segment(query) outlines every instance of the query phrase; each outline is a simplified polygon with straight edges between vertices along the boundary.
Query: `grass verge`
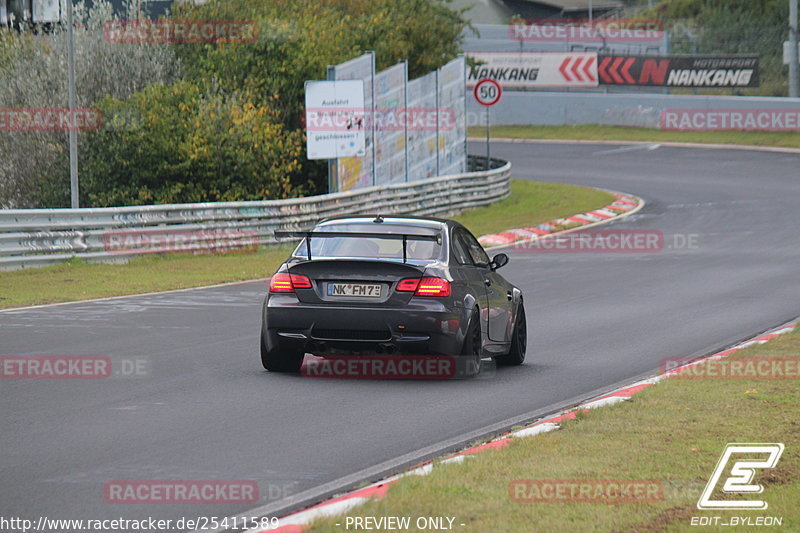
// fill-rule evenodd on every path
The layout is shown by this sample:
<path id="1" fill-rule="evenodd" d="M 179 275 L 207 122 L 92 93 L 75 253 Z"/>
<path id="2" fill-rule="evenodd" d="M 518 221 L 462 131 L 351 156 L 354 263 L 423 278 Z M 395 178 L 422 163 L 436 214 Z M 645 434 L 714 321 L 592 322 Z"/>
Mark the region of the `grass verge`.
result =
<path id="1" fill-rule="evenodd" d="M 52 266 L 22 270 L 0 272 L 0 309 L 31 305 L 65 302 L 122 295 L 136 294 L 269 277 L 289 252 L 290 246 L 269 246 L 250 253 L 240 252 L 221 254 L 154 254 L 135 258 L 124 264 L 91 263 L 78 260 Z"/>
<path id="2" fill-rule="evenodd" d="M 511 184 L 512 192 L 511 196 L 488 207 L 468 210 L 453 218 L 466 226 L 477 236 L 500 232 L 505 230 L 532 226 L 546 221 L 596 209 L 611 204 L 615 198 L 611 194 L 589 188 L 519 180 L 512 180 Z"/>
<path id="3" fill-rule="evenodd" d="M 206 254 L 191 255 L 169 254 L 136 258 L 126 264 L 116 265 L 74 261 L 61 265 L 24 270 L 0 272 L 0 308 L 73 301 L 95 298 L 151 292 L 262 278 L 270 276 L 287 255 L 291 247 L 285 246 L 263 247 L 254 253 Z M 534 225 L 545 221 L 595 209 L 611 203 L 614 197 L 604 192 L 575 186 L 513 180 L 511 197 L 488 207 L 469 210 L 456 217 L 478 235 Z"/>
<path id="4" fill-rule="evenodd" d="M 597 125 L 583 125 L 581 126 L 496 126 L 491 128 L 491 136 L 498 138 L 513 138 L 575 140 L 604 140 L 703 143 L 718 144 L 730 144 L 800 148 L 800 133 L 792 132 L 747 132 L 733 131 L 711 132 L 681 132 L 663 131 L 656 129 Z M 470 127 L 469 134 L 473 137 L 485 138 L 485 127 Z"/>
<path id="5" fill-rule="evenodd" d="M 426 477 L 410 476 L 399 480 L 382 500 L 374 500 L 347 513 L 349 517 L 411 516 L 412 523 L 419 517 L 455 517 L 454 529 L 465 533 L 504 532 L 680 532 L 689 530 L 706 532 L 774 530 L 800 532 L 800 389 L 797 378 L 790 380 L 672 379 L 648 388 L 621 405 L 582 412 L 576 419 L 567 421 L 560 430 L 530 438 L 515 439 L 504 448 L 481 453 L 459 464 L 439 465 Z M 764 499 L 770 507 L 763 511 L 698 511 L 696 504 L 727 443 L 785 443 L 785 452 L 774 470 L 757 470 L 755 482 L 765 486 L 762 494 L 743 495 L 741 499 Z M 652 503 L 519 503 L 510 498 L 510 484 L 516 480 L 654 480 L 663 486 L 663 497 Z M 779 337 L 768 344 L 739 351 L 732 358 L 796 358 L 800 349 L 800 332 Z M 722 517 L 718 523 L 730 523 L 731 517 L 782 517 L 782 527 L 691 527 L 691 517 Z M 345 532 L 345 516 L 317 521 L 309 532 Z M 741 496 L 715 494 L 725 499 Z"/>

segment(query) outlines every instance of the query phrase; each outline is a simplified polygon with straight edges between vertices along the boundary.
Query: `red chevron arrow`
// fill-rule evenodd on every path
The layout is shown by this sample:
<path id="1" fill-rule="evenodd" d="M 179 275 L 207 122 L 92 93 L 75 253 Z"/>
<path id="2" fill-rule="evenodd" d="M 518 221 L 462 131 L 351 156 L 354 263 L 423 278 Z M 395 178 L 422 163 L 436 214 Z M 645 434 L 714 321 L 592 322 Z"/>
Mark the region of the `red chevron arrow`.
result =
<path id="1" fill-rule="evenodd" d="M 627 59 L 624 64 L 624 65 L 620 70 L 620 72 L 624 78 L 626 83 L 631 85 L 635 84 L 635 81 L 629 72 L 630 68 L 632 67 L 636 60 L 637 59 L 632 57 Z"/>
<path id="2" fill-rule="evenodd" d="M 613 79 L 616 84 L 624 84 L 624 81 L 618 72 L 618 68 L 619 68 L 624 59 L 623 57 L 615 58 L 610 68 L 609 67 L 609 72 Z"/>
<path id="3" fill-rule="evenodd" d="M 568 81 L 574 81 L 570 77 L 567 72 L 567 68 L 572 58 L 568 57 L 566 58 L 565 58 L 561 65 L 560 64 L 559 70 L 564 78 Z"/>
<path id="4" fill-rule="evenodd" d="M 596 59 L 596 56 L 590 56 L 585 63 L 582 70 L 585 75 L 587 80 L 593 82 L 598 80 L 592 75 L 591 70 L 590 70 Z"/>
<path id="5" fill-rule="evenodd" d="M 606 55 L 598 65 L 598 72 L 600 79 L 602 83 L 610 84 L 613 81 L 606 70 L 609 64 L 612 60 L 612 57 Z"/>
<path id="6" fill-rule="evenodd" d="M 576 80 L 581 82 L 586 81 L 582 77 L 579 69 L 583 61 L 583 57 L 578 56 L 573 64 L 572 68 L 571 68 L 570 72 L 575 76 Z"/>

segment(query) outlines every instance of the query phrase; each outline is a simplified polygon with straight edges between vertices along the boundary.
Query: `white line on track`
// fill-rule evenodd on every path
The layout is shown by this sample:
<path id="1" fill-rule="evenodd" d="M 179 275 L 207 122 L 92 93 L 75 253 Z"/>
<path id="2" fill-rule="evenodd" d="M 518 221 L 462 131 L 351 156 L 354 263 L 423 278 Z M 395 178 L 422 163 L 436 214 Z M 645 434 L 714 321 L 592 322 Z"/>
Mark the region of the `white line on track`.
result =
<path id="1" fill-rule="evenodd" d="M 591 155 L 608 155 L 612 154 L 629 152 L 646 150 L 651 151 L 655 150 L 661 147 L 661 144 L 654 144 L 650 145 L 640 145 L 630 146 L 619 148 L 595 152 Z"/>

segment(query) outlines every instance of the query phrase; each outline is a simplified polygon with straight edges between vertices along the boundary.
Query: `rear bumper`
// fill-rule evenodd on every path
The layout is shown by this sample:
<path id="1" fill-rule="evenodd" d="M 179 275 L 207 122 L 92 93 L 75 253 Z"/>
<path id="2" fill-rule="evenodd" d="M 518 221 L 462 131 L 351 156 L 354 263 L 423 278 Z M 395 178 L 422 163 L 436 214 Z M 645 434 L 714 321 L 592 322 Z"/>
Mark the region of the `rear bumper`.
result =
<path id="1" fill-rule="evenodd" d="M 265 301 L 263 308 L 262 333 L 267 350 L 301 351 L 318 355 L 327 355 L 345 353 L 379 353 L 419 355 L 460 355 L 470 316 L 461 308 L 449 308 L 437 300 L 414 300 L 408 305 L 401 308 L 313 305 L 301 303 L 292 295 L 271 294 Z"/>

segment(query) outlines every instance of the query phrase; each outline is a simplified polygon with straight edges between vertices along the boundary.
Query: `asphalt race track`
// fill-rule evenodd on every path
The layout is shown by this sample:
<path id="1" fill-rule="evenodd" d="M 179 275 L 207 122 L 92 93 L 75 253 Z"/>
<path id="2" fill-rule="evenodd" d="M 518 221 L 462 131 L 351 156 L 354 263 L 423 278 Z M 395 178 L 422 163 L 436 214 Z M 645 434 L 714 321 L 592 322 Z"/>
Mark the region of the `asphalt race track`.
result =
<path id="1" fill-rule="evenodd" d="M 90 380 L 0 380 L 0 516 L 34 518 L 164 518 L 230 516 L 261 507 L 261 513 L 285 510 L 346 485 L 389 471 L 513 423 L 541 416 L 657 370 L 663 358 L 705 354 L 800 315 L 800 155 L 751 151 L 587 144 L 493 144 L 492 155 L 513 161 L 515 177 L 609 188 L 642 196 L 648 203 L 640 213 L 604 228 L 657 230 L 664 234 L 666 248 L 658 253 L 624 254 L 508 252 L 512 260 L 501 272 L 525 291 L 529 330 L 528 362 L 520 368 L 503 368 L 483 379 L 460 381 L 382 381 L 314 379 L 263 372 L 259 359 L 258 338 L 264 282 L 0 313 L 0 355 L 103 355 L 115 358 L 142 358 L 149 366 L 144 376 Z M 174 505 L 130 505 L 105 503 L 103 487 L 110 480 L 257 480 L 261 490 L 258 504 Z M 474 143 L 470 153 L 483 153 L 483 143 Z"/>

